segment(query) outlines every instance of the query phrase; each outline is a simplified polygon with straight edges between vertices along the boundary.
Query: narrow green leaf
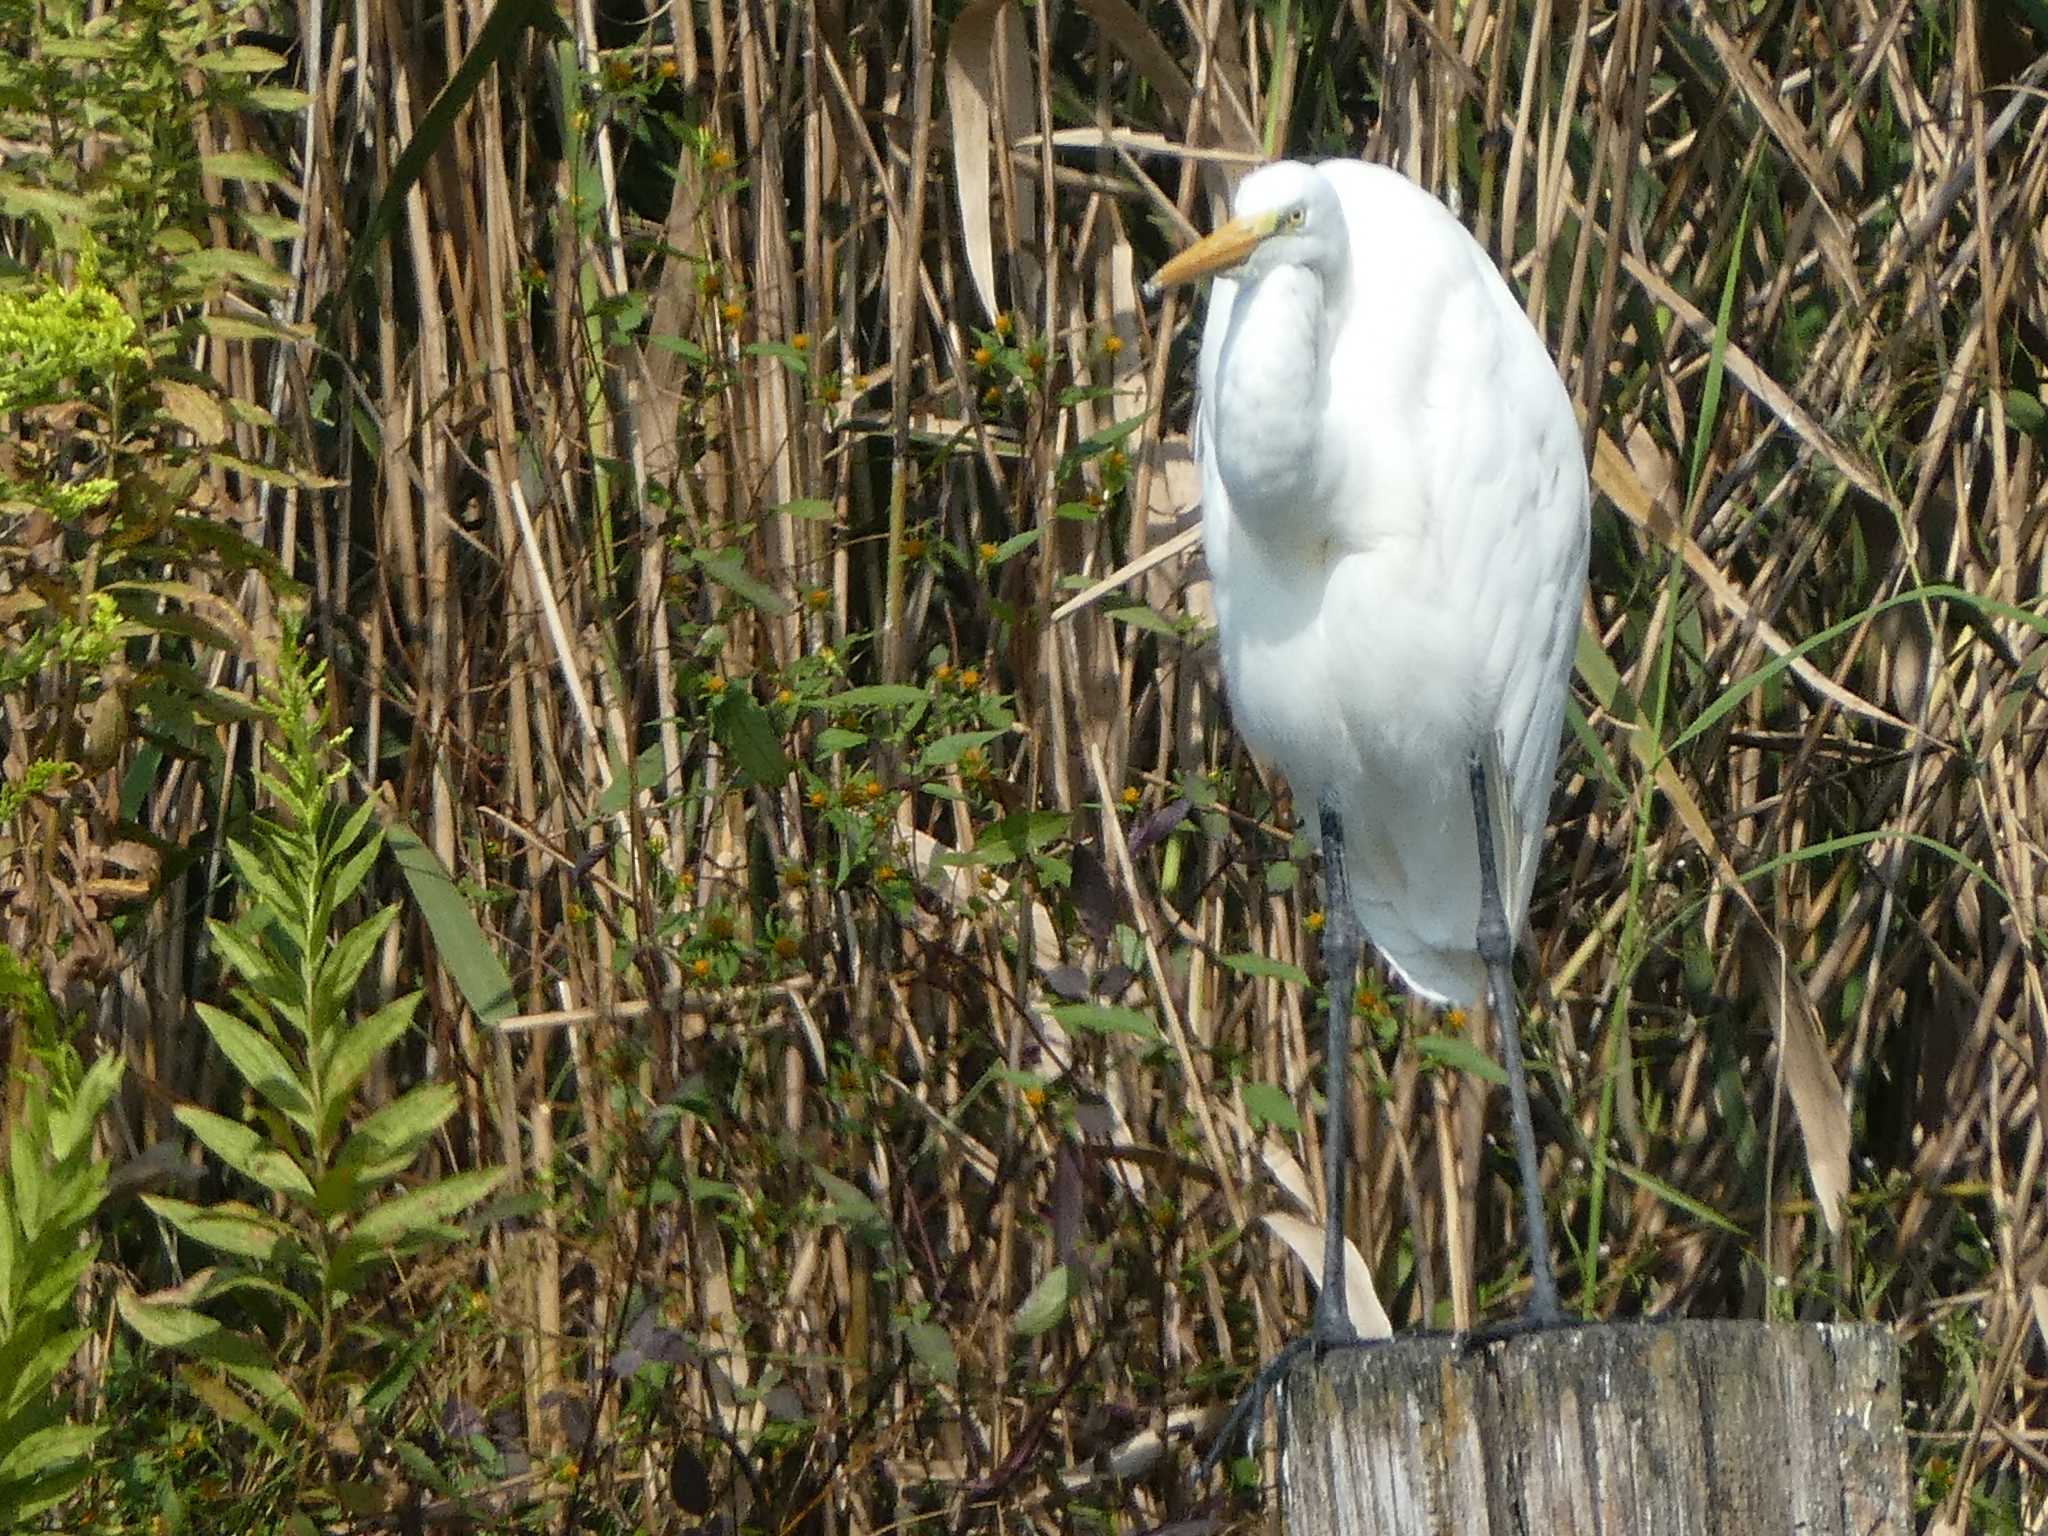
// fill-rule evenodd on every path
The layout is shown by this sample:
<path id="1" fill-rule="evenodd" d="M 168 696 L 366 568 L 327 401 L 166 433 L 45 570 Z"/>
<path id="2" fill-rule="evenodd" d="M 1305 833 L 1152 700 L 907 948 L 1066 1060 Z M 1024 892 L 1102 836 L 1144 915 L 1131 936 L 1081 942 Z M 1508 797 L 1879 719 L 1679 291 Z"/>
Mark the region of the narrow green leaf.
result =
<path id="1" fill-rule="evenodd" d="M 285 1442 L 251 1404 L 244 1400 L 226 1379 L 197 1365 L 187 1363 L 178 1367 L 177 1376 L 182 1385 L 221 1421 L 244 1431 L 264 1445 L 274 1456 L 287 1455 Z"/>
<path id="2" fill-rule="evenodd" d="M 1416 1051 L 1427 1061 L 1497 1084 L 1506 1083 L 1506 1071 L 1487 1054 L 1465 1038 L 1438 1034 L 1420 1036 L 1415 1042 Z"/>
<path id="3" fill-rule="evenodd" d="M 329 908 L 339 908 L 356 892 L 382 850 L 383 833 L 368 824 L 377 807 L 375 801 L 365 798 L 335 835 L 332 845 L 338 857 L 345 853 L 345 860 L 326 880 L 326 895 Z"/>
<path id="4" fill-rule="evenodd" d="M 84 1145 L 101 1113 L 119 1086 L 125 1070 L 125 1063 L 119 1055 L 110 1052 L 97 1058 L 67 1102 L 52 1112 L 49 1128 L 49 1144 L 52 1156 L 59 1162 L 67 1160 Z"/>
<path id="5" fill-rule="evenodd" d="M 699 552 L 696 563 L 713 580 L 759 610 L 772 616 L 781 616 L 793 610 L 793 603 L 747 570 L 742 552 L 737 549 L 730 548 L 716 551 Z"/>
<path id="6" fill-rule="evenodd" d="M 450 1175 L 382 1202 L 356 1223 L 352 1237 L 359 1241 L 377 1244 L 395 1244 L 425 1228 L 445 1222 L 487 1196 L 504 1179 L 503 1169 L 481 1169 Z"/>
<path id="7" fill-rule="evenodd" d="M 198 1242 L 222 1252 L 268 1262 L 291 1233 L 282 1224 L 246 1204 L 230 1201 L 207 1207 L 165 1197 L 145 1194 L 142 1198 L 146 1206 L 175 1229 Z"/>
<path id="8" fill-rule="evenodd" d="M 399 915 L 398 906 L 383 907 L 345 933 L 330 949 L 319 967 L 320 995 L 316 1001 L 324 1016 L 330 1017 L 342 1008 L 374 953 L 377 944 Z"/>
<path id="9" fill-rule="evenodd" d="M 514 59 L 529 27 L 566 40 L 570 36 L 566 24 L 545 0 L 497 0 L 457 67 L 418 122 L 414 132 L 393 163 L 389 179 L 369 219 L 354 239 L 348 276 L 351 280 L 368 270 L 382 242 L 397 228 L 407 195 L 418 182 L 431 158 L 450 141 L 457 120 L 496 63 Z"/>
<path id="10" fill-rule="evenodd" d="M 1240 1088 L 1243 1101 L 1255 1127 L 1270 1125 L 1292 1132 L 1299 1132 L 1302 1128 L 1301 1118 L 1291 1098 L 1276 1085 L 1260 1081 L 1243 1083 Z"/>
<path id="11" fill-rule="evenodd" d="M 787 777 L 791 768 L 773 723 L 767 713 L 743 686 L 730 686 L 716 699 L 711 711 L 713 735 L 754 783 L 767 787 L 778 785 Z"/>
<path id="12" fill-rule="evenodd" d="M 1695 491 L 1717 423 L 1732 313 L 1747 241 L 1747 231 L 1752 210 L 1757 169 L 1763 162 L 1761 155 L 1752 164 L 1734 234 L 1711 343 L 1687 481 L 1687 501 Z"/>
<path id="13" fill-rule="evenodd" d="M 1222 963 L 1232 971 L 1242 975 L 1279 980 L 1293 985 L 1305 987 L 1309 981 L 1307 973 L 1297 966 L 1248 952 L 1222 956 Z"/>
<path id="14" fill-rule="evenodd" d="M 402 1037 L 411 1022 L 423 994 L 415 991 L 397 999 L 347 1029 L 326 1066 L 321 1091 L 329 1122 L 321 1127 L 321 1140 L 328 1141 L 337 1129 L 355 1087 L 379 1055 Z"/>
<path id="15" fill-rule="evenodd" d="M 199 160 L 201 172 L 226 180 L 240 180 L 276 184 L 288 180 L 282 169 L 265 155 L 253 150 L 243 150 L 201 155 Z"/>
<path id="16" fill-rule="evenodd" d="M 1084 1002 L 1052 1006 L 1050 1012 L 1060 1023 L 1070 1029 L 1094 1033 L 1126 1034 L 1148 1040 L 1162 1039 L 1158 1026 L 1146 1016 L 1131 1009 L 1113 1005 Z"/>
<path id="17" fill-rule="evenodd" d="M 827 500 L 815 498 L 800 498 L 779 505 L 772 510 L 785 515 L 805 520 L 820 521 L 829 520 L 835 516 L 835 505 Z"/>
<path id="18" fill-rule="evenodd" d="M 313 1186 L 306 1172 L 291 1155 L 271 1145 L 259 1130 L 195 1105 L 180 1105 L 173 1109 L 174 1117 L 214 1154 L 236 1170 L 273 1191 L 306 1199 L 312 1198 Z"/>
<path id="19" fill-rule="evenodd" d="M 215 282 L 238 283 L 270 293 L 286 294 L 294 287 L 290 275 L 252 252 L 230 247 L 214 247 L 184 255 L 173 264 L 179 276 L 195 284 L 209 285 Z"/>
<path id="20" fill-rule="evenodd" d="M 957 1386 L 959 1374 L 957 1354 L 945 1329 L 929 1321 L 905 1321 L 902 1326 L 904 1337 L 917 1361 L 932 1378 L 948 1386 Z"/>
<path id="21" fill-rule="evenodd" d="M 825 1192 L 829 1201 L 821 1217 L 826 1223 L 845 1226 L 873 1245 L 881 1246 L 889 1242 L 890 1230 L 887 1219 L 869 1196 L 850 1182 L 815 1165 L 811 1170 L 813 1178 Z"/>
<path id="22" fill-rule="evenodd" d="M 967 751 L 985 746 L 1007 734 L 1002 729 L 950 733 L 926 745 L 919 759 L 919 769 L 926 770 L 957 763 Z"/>
<path id="23" fill-rule="evenodd" d="M 85 1455 L 104 1426 L 64 1422 L 48 1426 L 22 1437 L 0 1455 L 0 1479 L 11 1480 L 37 1477 Z"/>
<path id="24" fill-rule="evenodd" d="M 924 689 L 906 684 L 874 684 L 849 689 L 825 699 L 823 703 L 831 709 L 899 708 L 928 703 L 931 695 Z"/>
<path id="25" fill-rule="evenodd" d="M 5 1363 L 6 1375 L 0 1378 L 10 1416 L 20 1411 L 34 1400 L 43 1398 L 51 1385 L 90 1335 L 90 1330 L 79 1328 L 62 1329 L 39 1341 L 31 1329 L 18 1325 L 0 1352 L 0 1363 Z"/>
<path id="26" fill-rule="evenodd" d="M 1065 1316 L 1069 1300 L 1070 1282 L 1067 1267 L 1060 1264 L 1046 1273 L 1011 1318 L 1012 1331 L 1024 1337 L 1037 1337 L 1051 1329 Z"/>
<path id="27" fill-rule="evenodd" d="M 1131 603 L 1104 610 L 1111 619 L 1170 639 L 1180 639 L 1182 632 L 1178 626 L 1145 603 Z"/>
<path id="28" fill-rule="evenodd" d="M 116 1291 L 116 1307 L 122 1319 L 147 1342 L 161 1347 L 181 1350 L 220 1328 L 218 1321 L 194 1309 L 176 1304 L 149 1301 L 123 1286 Z"/>
<path id="29" fill-rule="evenodd" d="M 1032 527 L 1001 542 L 987 563 L 992 566 L 999 566 L 1015 556 L 1037 544 L 1042 530 Z"/>
<path id="30" fill-rule="evenodd" d="M 1701 1222 L 1737 1239 L 1747 1240 L 1749 1234 L 1744 1228 L 1718 1212 L 1636 1166 L 1616 1159 L 1610 1159 L 1609 1166 L 1653 1195 Z"/>
<path id="31" fill-rule="evenodd" d="M 207 1003 L 196 1003 L 195 1008 L 216 1043 L 247 1084 L 303 1129 L 312 1132 L 310 1089 L 275 1044 L 244 1021 Z"/>
<path id="32" fill-rule="evenodd" d="M 510 976 L 480 927 L 467 900 L 450 879 L 438 858 L 407 825 L 394 819 L 385 828 L 387 844 L 414 900 L 426 919 L 438 956 L 479 1021 L 492 1026 L 515 1011 L 515 999 Z"/>

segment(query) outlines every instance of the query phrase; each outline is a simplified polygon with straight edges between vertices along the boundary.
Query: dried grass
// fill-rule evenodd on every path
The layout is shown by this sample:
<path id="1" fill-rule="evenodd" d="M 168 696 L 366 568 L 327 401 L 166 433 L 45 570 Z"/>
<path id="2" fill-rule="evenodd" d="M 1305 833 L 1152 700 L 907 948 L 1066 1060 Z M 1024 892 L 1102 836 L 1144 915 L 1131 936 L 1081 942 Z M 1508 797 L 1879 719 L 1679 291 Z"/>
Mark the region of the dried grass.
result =
<path id="1" fill-rule="evenodd" d="M 2008 9 L 1847 0 L 1736 9 L 1645 0 L 1265 7 L 1139 4 L 700 8 L 690 29 L 576 10 L 574 56 L 605 93 L 559 111 L 545 48 L 522 46 L 435 153 L 365 286 L 345 287 L 365 209 L 488 9 L 479 1 L 423 20 L 386 5 L 303 35 L 312 89 L 294 317 L 321 318 L 324 352 L 224 343 L 203 361 L 235 396 L 264 396 L 341 489 L 236 503 L 229 512 L 311 584 L 320 637 L 346 683 L 358 762 L 476 900 L 529 1027 L 484 1028 L 415 924 L 393 935 L 382 984 L 431 986 L 429 1062 L 462 1083 L 466 1117 L 448 1158 L 514 1167 L 538 1214 L 494 1230 L 483 1257 L 494 1335 L 448 1383 L 476 1401 L 516 1401 L 532 1445 L 563 1446 L 557 1409 L 651 1301 L 691 1345 L 672 1435 L 707 1465 L 719 1510 L 773 1529 L 879 1531 L 921 1520 L 1158 1523 L 1187 1511 L 1190 1438 L 1308 1311 L 1304 1274 L 1255 1218 L 1295 1206 L 1261 1160 L 1272 1084 L 1304 1112 L 1293 1163 L 1319 1170 L 1311 998 L 1231 956 L 1314 969 L 1312 865 L 1232 737 L 1208 650 L 1174 625 L 1209 608 L 1186 538 L 1187 308 L 1142 309 L 1136 284 L 1268 146 L 1387 160 L 1450 199 L 1511 274 L 1583 405 L 1601 491 L 1587 647 L 1531 943 L 1541 1125 L 1569 1288 L 1595 1313 L 1883 1318 L 1905 1341 L 1924 1486 L 1950 1529 L 1983 1497 L 2040 1485 L 2044 1236 L 2041 741 L 2043 230 L 2048 180 L 2038 32 Z M 1360 1098 L 1354 1231 L 1398 1328 L 1512 1309 L 1515 1233 L 1485 1091 L 1413 1046 L 1443 1024 L 1383 1007 Z M 892 809 L 891 844 L 838 876 L 843 837 L 797 779 L 757 783 L 708 706 L 722 689 L 771 700 L 807 667 L 959 697 L 965 668 L 1015 707 L 987 777 L 886 744 L 834 757 L 806 710 L 785 739 L 839 804 L 871 773 Z M 150 1085 L 126 1134 L 139 1149 L 172 1132 L 161 1105 L 220 1092 L 188 1005 L 204 901 L 198 873 L 122 944 L 108 1017 Z M 1838 1238 L 1816 1221 L 1757 949 L 1782 956 L 1853 1119 L 1853 1184 Z M 1032 809 L 1071 816 L 1068 892 L 939 864 Z M 663 1490 L 666 1448 L 621 1440 L 586 1497 L 622 1507 Z M 172 770 L 144 814 L 168 843 L 212 847 L 207 796 Z M 1157 1025 L 1157 1040 L 1059 1021 L 1060 970 Z M 1031 1338 L 1014 1322 L 1057 1264 L 1072 1288 L 1063 1321 Z M 1044 368 L 1013 381 L 982 361 L 1000 316 Z M 744 959 L 729 987 L 692 976 L 716 916 Z M 652 1167 L 704 1181 L 695 1200 L 650 1202 Z M 700 126 L 696 151 L 649 125 L 652 106 Z M 1126 468 L 1090 440 L 1137 417 Z M 762 591 L 707 575 L 732 550 Z M 692 1110 L 652 1144 L 650 1106 Z M 1193 793 L 1196 813 L 1162 838 L 1158 817 Z M 769 929 L 800 937 L 778 968 Z"/>

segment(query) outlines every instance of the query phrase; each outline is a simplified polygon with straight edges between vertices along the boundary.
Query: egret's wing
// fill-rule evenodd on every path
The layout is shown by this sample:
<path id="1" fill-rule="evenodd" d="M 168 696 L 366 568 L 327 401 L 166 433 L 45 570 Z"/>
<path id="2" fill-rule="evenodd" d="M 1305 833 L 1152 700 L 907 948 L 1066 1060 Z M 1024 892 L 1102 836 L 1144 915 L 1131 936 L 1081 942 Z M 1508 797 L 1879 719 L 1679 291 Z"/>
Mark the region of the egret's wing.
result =
<path id="1" fill-rule="evenodd" d="M 1547 349 L 1485 252 L 1436 200 L 1388 169 L 1348 162 L 1323 168 L 1343 198 L 1354 258 L 1343 329 L 1330 342 L 1326 441 L 1342 447 L 1329 472 L 1333 540 L 1354 569 L 1338 571 L 1326 616 L 1360 669 L 1344 700 L 1344 715 L 1367 760 L 1395 764 L 1402 779 L 1369 785 L 1388 852 L 1386 933 L 1429 953 L 1409 966 L 1377 932 L 1374 938 L 1413 980 L 1437 965 L 1449 972 L 1471 955 L 1477 916 L 1477 860 L 1465 757 L 1473 749 L 1491 755 L 1504 904 L 1517 931 L 1524 917 L 1547 816 L 1585 578 L 1588 492 L 1577 420 Z"/>

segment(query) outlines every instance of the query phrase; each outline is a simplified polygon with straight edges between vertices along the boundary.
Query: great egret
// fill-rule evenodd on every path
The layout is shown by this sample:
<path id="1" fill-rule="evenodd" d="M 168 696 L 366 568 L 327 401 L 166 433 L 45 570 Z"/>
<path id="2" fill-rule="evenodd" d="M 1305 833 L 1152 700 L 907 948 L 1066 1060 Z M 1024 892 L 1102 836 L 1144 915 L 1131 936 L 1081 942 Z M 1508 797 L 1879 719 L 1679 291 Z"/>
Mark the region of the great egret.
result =
<path id="1" fill-rule="evenodd" d="M 1509 960 L 1530 893 L 1550 795 L 1589 555 L 1589 489 L 1576 416 L 1545 346 L 1486 253 L 1442 203 L 1390 168 L 1346 160 L 1269 163 L 1240 183 L 1232 219 L 1164 264 L 1148 291 L 1215 275 L 1200 351 L 1195 439 L 1202 475 L 1203 539 L 1215 589 L 1224 673 L 1237 727 L 1253 749 L 1285 772 L 1299 803 L 1317 807 L 1326 890 L 1327 1034 L 1326 1247 L 1310 1345 L 1356 1341 L 1344 1304 L 1342 1155 L 1358 927 L 1414 993 L 1433 1004 L 1469 1006 L 1489 992 L 1508 1078 L 1537 1324 L 1562 1321 L 1548 1244 Z"/>

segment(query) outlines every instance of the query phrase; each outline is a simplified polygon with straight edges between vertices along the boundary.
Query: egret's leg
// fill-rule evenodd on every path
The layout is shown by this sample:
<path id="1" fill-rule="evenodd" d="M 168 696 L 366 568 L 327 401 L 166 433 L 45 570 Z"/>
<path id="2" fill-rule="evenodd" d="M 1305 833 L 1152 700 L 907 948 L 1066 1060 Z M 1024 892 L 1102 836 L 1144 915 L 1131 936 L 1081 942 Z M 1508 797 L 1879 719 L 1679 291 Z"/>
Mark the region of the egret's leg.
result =
<path id="1" fill-rule="evenodd" d="M 1512 937 L 1508 929 L 1495 852 L 1489 792 L 1483 758 L 1476 750 L 1468 761 L 1474 811 L 1480 879 L 1480 915 L 1475 942 L 1487 970 L 1490 1005 L 1500 1029 L 1503 1064 L 1507 1074 L 1526 1232 L 1531 1262 L 1532 1293 L 1528 1315 L 1533 1324 L 1544 1325 L 1564 1322 L 1552 1264 L 1527 1087 L 1511 966 Z"/>
<path id="2" fill-rule="evenodd" d="M 1324 1156 L 1326 1215 L 1322 1279 L 1312 1325 L 1312 1336 L 1319 1346 L 1354 1343 L 1359 1337 L 1348 1313 L 1345 1254 L 1345 1163 L 1348 1146 L 1350 1026 L 1359 952 L 1359 931 L 1348 890 L 1341 816 L 1326 795 L 1319 805 L 1325 899 L 1323 940 L 1327 991 Z"/>
<path id="3" fill-rule="evenodd" d="M 1300 1353 L 1365 1345 L 1348 1313 L 1344 1237 L 1344 1179 L 1347 1132 L 1351 1006 L 1356 989 L 1360 939 L 1346 881 L 1341 817 L 1326 798 L 1318 807 L 1323 856 L 1325 896 L 1324 956 L 1327 974 L 1325 1162 L 1326 1222 L 1322 1280 L 1309 1334 L 1294 1339 L 1260 1370 L 1234 1407 L 1198 1469 L 1198 1481 L 1205 1479 L 1235 1444 L 1256 1445 L 1267 1395 L 1279 1385 Z"/>

